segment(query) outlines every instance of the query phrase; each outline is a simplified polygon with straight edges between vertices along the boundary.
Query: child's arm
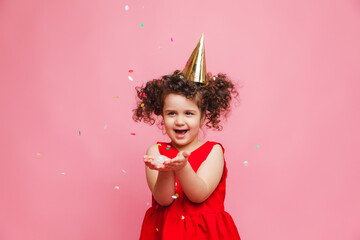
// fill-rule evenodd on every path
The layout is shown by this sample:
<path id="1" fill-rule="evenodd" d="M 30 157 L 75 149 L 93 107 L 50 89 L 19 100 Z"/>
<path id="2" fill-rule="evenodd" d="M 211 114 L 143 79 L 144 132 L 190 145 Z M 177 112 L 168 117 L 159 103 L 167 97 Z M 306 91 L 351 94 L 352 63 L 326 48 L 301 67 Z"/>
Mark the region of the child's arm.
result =
<path id="1" fill-rule="evenodd" d="M 184 167 L 179 170 L 176 170 L 175 173 L 178 179 L 180 184 L 184 191 L 187 197 L 193 202 L 200 203 L 206 200 L 212 193 L 220 182 L 223 173 L 224 163 L 223 151 L 220 145 L 216 144 L 211 151 L 208 156 L 206 160 L 201 164 L 196 173 L 194 171 L 187 160 Z"/>
<path id="2" fill-rule="evenodd" d="M 159 204 L 163 206 L 168 206 L 175 200 L 171 197 L 175 194 L 175 175 L 173 171 L 163 171 L 153 170 L 146 166 L 145 165 L 146 173 L 146 177 L 148 185 L 155 199 Z M 153 144 L 155 145 L 150 146 L 147 151 L 146 155 L 156 156 L 160 155 L 157 144 Z"/>

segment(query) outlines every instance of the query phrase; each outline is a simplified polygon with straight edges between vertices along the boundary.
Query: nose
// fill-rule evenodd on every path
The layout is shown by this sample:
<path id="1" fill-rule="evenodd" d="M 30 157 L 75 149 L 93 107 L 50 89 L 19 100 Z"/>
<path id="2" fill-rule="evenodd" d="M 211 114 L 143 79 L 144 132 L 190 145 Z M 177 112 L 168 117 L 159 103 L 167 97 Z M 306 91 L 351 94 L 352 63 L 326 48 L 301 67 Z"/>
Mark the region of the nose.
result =
<path id="1" fill-rule="evenodd" d="M 178 125 L 183 125 L 184 124 L 184 120 L 182 116 L 177 116 L 175 120 L 175 124 Z"/>

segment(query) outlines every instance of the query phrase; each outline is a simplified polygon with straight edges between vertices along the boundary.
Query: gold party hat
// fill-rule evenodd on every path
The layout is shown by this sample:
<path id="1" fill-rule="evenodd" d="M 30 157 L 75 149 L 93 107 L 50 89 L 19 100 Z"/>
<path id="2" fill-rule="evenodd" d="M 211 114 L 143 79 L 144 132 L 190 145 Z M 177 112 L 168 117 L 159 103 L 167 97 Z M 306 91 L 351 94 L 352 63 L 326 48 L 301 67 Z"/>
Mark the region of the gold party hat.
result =
<path id="1" fill-rule="evenodd" d="M 181 71 L 187 79 L 194 82 L 205 83 L 206 81 L 206 70 L 205 51 L 203 37 L 203 33 L 196 47 L 193 51 L 189 59 L 186 64 L 185 68 Z"/>

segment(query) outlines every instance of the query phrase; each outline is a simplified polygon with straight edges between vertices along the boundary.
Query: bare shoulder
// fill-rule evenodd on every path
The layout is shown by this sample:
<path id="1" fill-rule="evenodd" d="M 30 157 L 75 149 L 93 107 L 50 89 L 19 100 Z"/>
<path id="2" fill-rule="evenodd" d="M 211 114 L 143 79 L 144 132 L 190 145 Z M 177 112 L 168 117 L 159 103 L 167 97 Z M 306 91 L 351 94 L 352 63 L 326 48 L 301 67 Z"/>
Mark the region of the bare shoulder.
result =
<path id="1" fill-rule="evenodd" d="M 159 152 L 158 145 L 156 144 L 154 144 L 150 146 L 149 147 L 146 152 L 146 155 L 153 155 L 160 154 Z"/>
<path id="2" fill-rule="evenodd" d="M 219 144 L 215 144 L 213 147 L 211 152 L 215 152 L 214 153 L 223 155 L 224 153 L 223 154 L 223 149 L 221 145 Z"/>

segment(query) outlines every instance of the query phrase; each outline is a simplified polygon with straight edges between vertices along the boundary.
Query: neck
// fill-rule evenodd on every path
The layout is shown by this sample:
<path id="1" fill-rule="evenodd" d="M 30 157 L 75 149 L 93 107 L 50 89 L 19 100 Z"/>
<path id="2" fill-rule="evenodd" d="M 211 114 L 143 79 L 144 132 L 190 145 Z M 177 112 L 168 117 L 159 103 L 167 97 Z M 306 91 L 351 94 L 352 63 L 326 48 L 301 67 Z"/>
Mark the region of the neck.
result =
<path id="1" fill-rule="evenodd" d="M 203 143 L 196 138 L 194 141 L 186 145 L 178 145 L 175 143 L 171 141 L 171 145 L 175 147 L 178 151 L 187 151 L 191 152 L 195 150 L 203 144 Z"/>

